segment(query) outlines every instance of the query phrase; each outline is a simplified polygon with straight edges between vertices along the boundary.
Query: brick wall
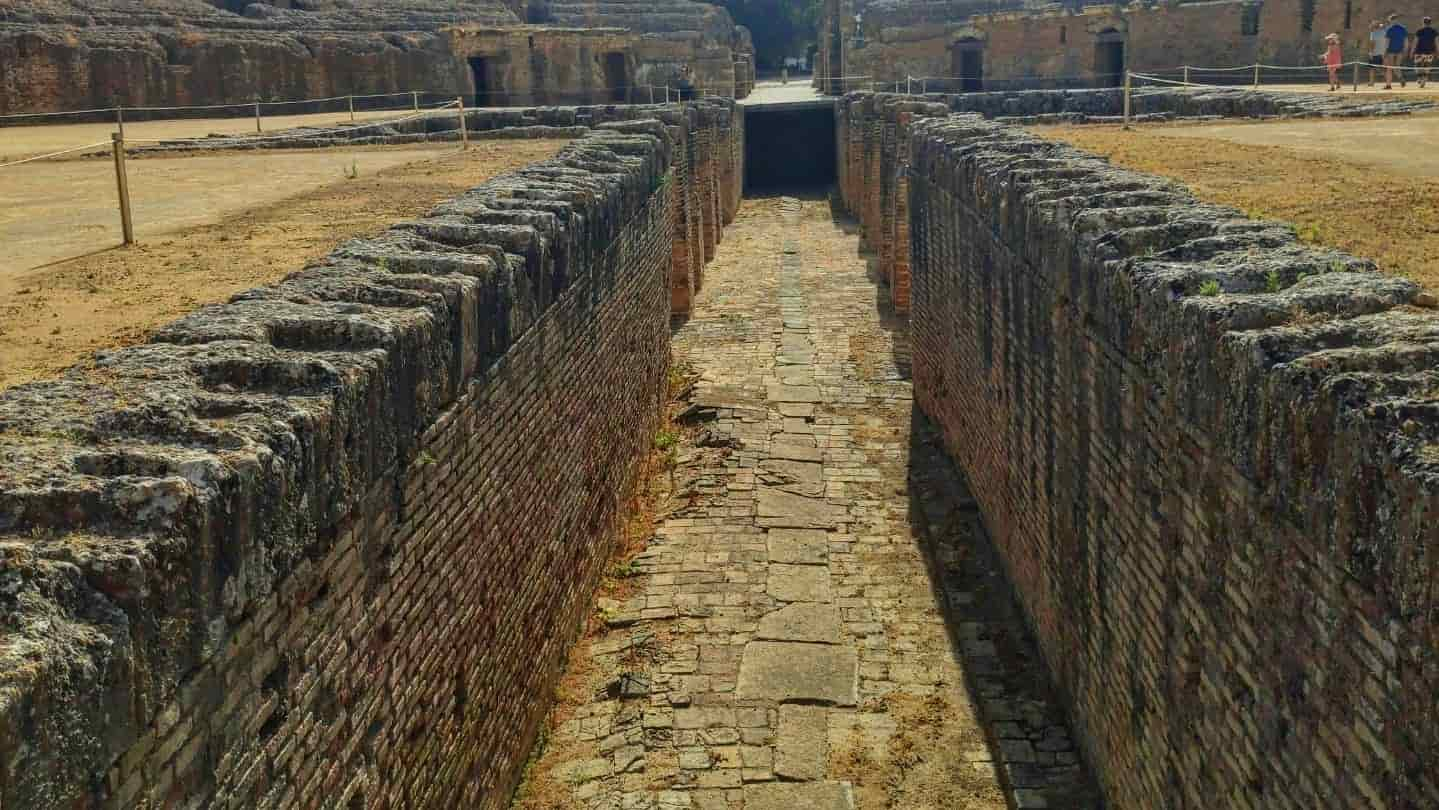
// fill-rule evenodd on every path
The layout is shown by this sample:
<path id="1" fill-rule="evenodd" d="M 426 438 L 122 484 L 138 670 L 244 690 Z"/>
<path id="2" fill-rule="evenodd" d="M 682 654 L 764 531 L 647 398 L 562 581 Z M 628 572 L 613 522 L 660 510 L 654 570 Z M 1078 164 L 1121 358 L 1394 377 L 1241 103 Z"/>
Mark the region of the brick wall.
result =
<path id="1" fill-rule="evenodd" d="M 908 77 L 930 77 L 924 88 L 958 90 L 958 82 L 944 83 L 943 77 L 957 78 L 953 45 L 963 38 L 981 42 L 985 89 L 1083 87 L 1114 83 L 1099 53 L 1101 39 L 1116 34 L 1123 40 L 1128 69 L 1141 72 L 1171 69 L 1185 65 L 1227 67 L 1262 63 L 1281 66 L 1318 65 L 1327 33 L 1340 34 L 1347 60 L 1363 59 L 1368 53 L 1368 22 L 1397 12 L 1412 32 L 1433 8 L 1412 0 L 1386 5 L 1366 0 L 1267 0 L 1260 5 L 1257 33 L 1244 33 L 1244 0 L 1126 5 L 1090 4 L 1077 11 L 1052 6 L 1044 11 L 1000 10 L 978 14 L 966 0 L 947 2 L 899 2 L 879 5 L 853 1 L 826 3 L 820 29 L 826 34 L 840 28 L 844 64 L 829 67 L 835 56 L 826 54 L 822 64 L 829 70 L 868 78 L 849 82 L 847 89 L 863 88 L 871 81 L 883 84 L 904 83 Z M 1252 80 L 1252 74 L 1194 74 L 1195 81 L 1243 84 Z M 850 19 L 863 8 L 864 46 L 856 47 Z M 1269 71 L 1263 80 L 1279 82 L 1285 74 Z M 1309 83 L 1324 82 L 1323 71 L 1313 71 Z"/>
<path id="2" fill-rule="evenodd" d="M 672 132 L 703 123 L 730 138 L 730 103 L 708 100 L 654 119 L 607 123 L 547 161 L 495 179 L 417 220 L 342 246 L 317 266 L 171 324 L 149 344 L 113 352 L 60 380 L 10 389 L 0 396 L 0 807 L 505 807 L 614 537 L 638 458 L 652 446 L 666 380 L 677 174 L 683 159 Z"/>
<path id="3" fill-rule="evenodd" d="M 1199 202 L 1169 182 L 1117 169 L 1105 161 L 976 115 L 916 119 L 909 166 L 914 381 L 917 404 L 937 422 L 979 501 L 1049 667 L 1112 806 L 1130 808 L 1432 807 L 1439 803 L 1439 735 L 1434 698 L 1439 682 L 1434 508 L 1439 508 L 1439 466 L 1429 448 L 1439 435 L 1439 412 L 1433 404 L 1439 323 L 1412 282 L 1377 274 L 1369 262 L 1299 244 L 1290 229 Z"/>

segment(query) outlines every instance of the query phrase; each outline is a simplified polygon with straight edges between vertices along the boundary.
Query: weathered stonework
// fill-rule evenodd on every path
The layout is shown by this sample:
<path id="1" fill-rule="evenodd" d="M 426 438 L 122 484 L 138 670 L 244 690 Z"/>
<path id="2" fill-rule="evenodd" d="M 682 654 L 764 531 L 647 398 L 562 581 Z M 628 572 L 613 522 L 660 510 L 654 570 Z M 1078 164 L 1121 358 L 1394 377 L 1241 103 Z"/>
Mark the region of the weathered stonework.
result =
<path id="1" fill-rule="evenodd" d="M 348 242 L 314 267 L 173 323 L 147 345 L 112 352 L 54 382 L 17 387 L 0 396 L 0 805 L 31 808 L 202 806 L 504 807 L 613 539 L 619 505 L 654 434 L 666 380 L 676 168 L 685 158 L 671 132 L 703 123 L 729 137 L 730 103 L 707 101 L 647 119 L 604 122 L 555 158 L 498 178 L 378 237 Z"/>
<path id="2" fill-rule="evenodd" d="M 1420 18 L 1434 9 L 1413 0 L 1391 4 L 1344 0 L 1266 0 L 1260 4 L 1237 0 L 1143 4 L 1033 4 L 1014 1 L 985 6 L 968 0 L 830 0 L 824 7 L 815 81 L 822 91 L 835 94 L 869 87 L 871 82 L 890 85 L 914 77 L 930 77 L 929 89 L 959 90 L 1112 86 L 1121 84 L 1124 69 L 1140 72 L 1173 69 L 1183 65 L 1229 67 L 1260 63 L 1289 66 L 1317 64 L 1327 33 L 1339 33 L 1347 60 L 1363 60 L 1368 54 L 1369 20 L 1399 13 L 1412 31 Z M 1195 81 L 1248 84 L 1252 77 L 1242 71 L 1234 74 L 1205 73 Z M 975 86 L 961 87 L 961 77 L 969 74 L 977 79 Z M 977 61 L 966 68 L 964 51 L 974 51 Z M 1322 70 L 1309 74 L 1310 83 L 1324 82 Z M 1280 74 L 1272 71 L 1266 81 L 1280 82 Z M 824 77 L 851 77 L 846 81 L 829 81 Z"/>
<path id="3" fill-rule="evenodd" d="M 697 83 L 715 94 L 743 96 L 752 82 L 750 37 L 721 7 L 687 0 L 659 0 L 641 5 L 612 0 L 567 3 L 482 0 L 455 5 L 437 0 L 397 3 L 386 0 L 350 0 L 341 4 L 237 3 L 190 0 L 30 0 L 0 17 L 0 114 L 134 106 L 230 104 L 425 90 L 427 102 L 462 96 L 505 105 L 650 101 L 646 85 L 675 86 L 682 67 L 689 66 Z M 403 106 L 404 98 L 360 99 L 357 106 Z M 287 112 L 311 111 L 317 107 L 289 106 Z M 132 119 L 149 114 L 130 110 Z"/>
<path id="4" fill-rule="evenodd" d="M 881 280 L 888 288 L 891 303 L 899 313 L 909 312 L 911 235 L 908 189 L 912 124 L 916 118 L 942 116 L 952 111 L 980 113 L 1001 122 L 1107 122 L 1122 119 L 1122 96 L 1118 90 L 1073 90 L 914 95 L 850 93 L 836 106 L 835 137 L 841 148 L 837 173 L 840 197 L 846 209 L 859 217 L 863 245 L 878 255 Z M 1137 120 L 1163 120 L 1248 117 L 1378 116 L 1404 114 L 1433 108 L 1432 102 L 1398 101 L 1346 103 L 1331 96 L 1269 93 L 1238 90 L 1144 89 L 1132 95 L 1133 116 Z"/>
<path id="5" fill-rule="evenodd" d="M 1106 796 L 1115 807 L 1423 807 L 1439 803 L 1439 728 L 1432 722 L 1436 677 L 1434 522 L 1439 474 L 1428 448 L 1439 432 L 1433 401 L 1439 318 L 1415 306 L 1416 284 L 1376 273 L 1371 262 L 1300 245 L 1289 228 L 1202 203 L 1169 181 L 1117 169 L 1102 160 L 971 114 L 916 119 L 911 126 L 908 174 L 911 236 L 913 362 L 916 402 L 936 422 L 964 470 Z"/>

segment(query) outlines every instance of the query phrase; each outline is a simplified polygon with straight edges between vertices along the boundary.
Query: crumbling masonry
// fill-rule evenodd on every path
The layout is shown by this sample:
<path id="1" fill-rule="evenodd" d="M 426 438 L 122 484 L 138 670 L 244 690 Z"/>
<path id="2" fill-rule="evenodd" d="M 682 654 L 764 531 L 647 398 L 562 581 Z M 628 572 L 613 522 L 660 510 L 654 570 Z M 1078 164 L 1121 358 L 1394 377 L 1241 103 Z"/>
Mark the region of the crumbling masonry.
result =
<path id="1" fill-rule="evenodd" d="M 677 107 L 584 109 L 595 128 L 552 159 L 500 177 L 380 236 L 346 243 L 314 267 L 173 323 L 147 345 L 111 352 L 57 381 L 16 387 L 0 397 L 0 806 L 29 808 L 211 806 L 469 807 L 505 806 L 608 552 L 638 458 L 650 449 L 666 384 L 672 289 L 693 289 L 702 257 L 736 207 L 741 112 L 729 102 L 708 101 Z"/>
<path id="2" fill-rule="evenodd" d="M 947 103 L 853 93 L 843 100 L 844 196 L 894 278 L 907 266 L 916 402 L 939 426 L 967 476 L 1102 789 L 1115 807 L 1424 807 L 1439 803 L 1433 697 L 1439 685 L 1433 615 L 1438 468 L 1429 449 L 1439 430 L 1432 400 L 1439 324 L 1416 284 L 1376 273 L 1371 262 L 1300 245 L 1291 229 L 1200 202 L 1171 182 L 1116 169 L 1105 161 L 975 115 L 950 114 Z M 907 286 L 894 280 L 897 304 Z"/>

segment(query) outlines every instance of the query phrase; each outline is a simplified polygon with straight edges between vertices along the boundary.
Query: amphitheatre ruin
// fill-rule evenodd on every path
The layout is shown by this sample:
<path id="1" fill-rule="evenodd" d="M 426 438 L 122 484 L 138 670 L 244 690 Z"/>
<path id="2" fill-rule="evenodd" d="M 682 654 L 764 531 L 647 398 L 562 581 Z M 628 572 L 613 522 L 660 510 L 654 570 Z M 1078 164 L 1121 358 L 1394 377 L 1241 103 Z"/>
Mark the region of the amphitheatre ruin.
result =
<path id="1" fill-rule="evenodd" d="M 1439 807 L 1439 100 L 1406 51 L 1390 88 L 1369 67 L 1371 21 L 1394 16 L 1414 34 L 1428 8 L 1353 0 L 1206 0 L 1097 5 L 965 0 L 412 0 L 0 0 L 0 593 L 0 810 L 99 808 L 512 808 L 516 810 L 946 810 Z M 1337 91 L 1319 64 L 1330 33 L 1343 50 Z"/>

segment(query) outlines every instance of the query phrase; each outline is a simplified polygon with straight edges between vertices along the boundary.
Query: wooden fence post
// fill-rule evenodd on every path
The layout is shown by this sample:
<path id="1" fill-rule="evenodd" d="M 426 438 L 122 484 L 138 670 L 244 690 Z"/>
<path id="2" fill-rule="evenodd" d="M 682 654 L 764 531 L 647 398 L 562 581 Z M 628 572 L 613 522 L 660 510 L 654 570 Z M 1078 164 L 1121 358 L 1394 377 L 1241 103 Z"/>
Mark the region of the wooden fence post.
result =
<path id="1" fill-rule="evenodd" d="M 1127 70 L 1125 73 L 1123 91 L 1123 129 L 1129 129 L 1131 115 L 1131 75 Z"/>
<path id="2" fill-rule="evenodd" d="M 468 145 L 467 124 L 465 118 L 465 110 L 463 97 L 457 97 L 459 117 L 459 127 L 462 145 L 462 150 L 468 150 Z"/>
<path id="3" fill-rule="evenodd" d="M 128 245 L 134 244 L 134 239 L 132 215 L 125 162 L 123 138 L 119 132 L 114 132 L 112 136 L 112 146 L 122 227 L 123 244 Z"/>
<path id="4" fill-rule="evenodd" d="M 123 140 L 124 134 L 123 105 L 117 105 L 116 110 L 116 121 L 119 135 Z"/>

